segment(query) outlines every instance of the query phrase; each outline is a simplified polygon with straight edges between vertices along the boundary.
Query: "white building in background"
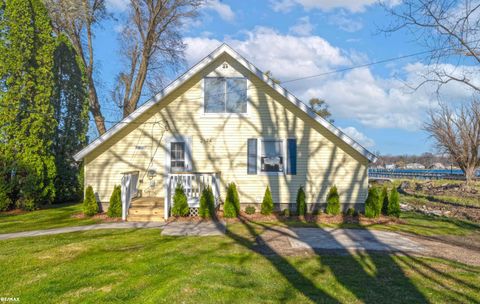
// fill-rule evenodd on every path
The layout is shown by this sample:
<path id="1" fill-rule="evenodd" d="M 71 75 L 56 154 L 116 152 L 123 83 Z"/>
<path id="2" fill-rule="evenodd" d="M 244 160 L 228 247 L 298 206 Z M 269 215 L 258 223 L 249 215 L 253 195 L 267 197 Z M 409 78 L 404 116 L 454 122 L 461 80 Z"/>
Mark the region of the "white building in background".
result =
<path id="1" fill-rule="evenodd" d="M 408 163 L 407 165 L 406 163 L 405 169 L 425 169 L 425 166 L 419 163 Z"/>
<path id="2" fill-rule="evenodd" d="M 446 169 L 446 166 L 445 166 L 441 163 L 438 162 L 433 164 L 428 168 L 430 169 L 437 170 L 441 170 Z"/>
<path id="3" fill-rule="evenodd" d="M 385 164 L 385 169 L 391 170 L 396 169 L 396 165 L 394 164 Z"/>

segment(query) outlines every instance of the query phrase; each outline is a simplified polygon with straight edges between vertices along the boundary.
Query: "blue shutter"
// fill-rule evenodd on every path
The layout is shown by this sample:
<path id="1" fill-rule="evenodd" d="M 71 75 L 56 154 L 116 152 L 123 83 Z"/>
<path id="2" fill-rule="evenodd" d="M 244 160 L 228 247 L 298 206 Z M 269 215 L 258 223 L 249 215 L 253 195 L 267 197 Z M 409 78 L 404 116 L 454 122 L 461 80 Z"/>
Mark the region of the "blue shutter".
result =
<path id="1" fill-rule="evenodd" d="M 297 148 L 296 139 L 288 139 L 287 142 L 287 174 L 292 175 L 296 175 L 297 171 Z"/>
<path id="2" fill-rule="evenodd" d="M 257 174 L 257 139 L 253 138 L 249 139 L 248 140 L 248 146 L 247 151 L 248 149 L 247 155 L 248 153 L 247 160 L 247 174 L 253 175 Z"/>

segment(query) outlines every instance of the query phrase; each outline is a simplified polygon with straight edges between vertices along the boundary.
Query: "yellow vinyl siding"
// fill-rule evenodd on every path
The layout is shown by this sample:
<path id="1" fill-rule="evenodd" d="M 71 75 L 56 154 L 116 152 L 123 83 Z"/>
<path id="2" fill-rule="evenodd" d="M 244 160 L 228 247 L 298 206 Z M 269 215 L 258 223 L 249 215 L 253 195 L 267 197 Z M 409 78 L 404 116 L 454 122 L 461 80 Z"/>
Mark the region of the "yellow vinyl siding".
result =
<path id="1" fill-rule="evenodd" d="M 352 204 L 364 202 L 367 189 L 367 159 L 316 122 L 310 117 L 226 55 L 223 55 L 157 105 L 88 155 L 85 160 L 85 183 L 92 185 L 100 200 L 104 202 L 108 200 L 114 185 L 120 183 L 121 173 L 133 170 L 139 170 L 142 179 L 153 155 L 152 167 L 156 169 L 155 187 L 150 187 L 150 181 L 146 176 L 140 186 L 145 196 L 164 196 L 164 186 L 166 138 L 175 134 L 192 138 L 192 171 L 221 171 L 221 189 L 223 197 L 226 183 L 233 181 L 237 183 L 242 203 L 260 203 L 266 186 L 270 185 L 275 203 L 294 203 L 298 187 L 303 185 L 307 194 L 308 203 L 324 203 L 329 188 L 334 184 L 338 187 L 342 202 Z M 229 115 L 205 116 L 203 112 L 202 77 L 215 71 L 224 61 L 248 78 L 248 114 L 244 116 Z M 297 175 L 247 175 L 247 138 L 278 138 L 284 140 L 292 137 L 297 138 Z M 168 122 L 168 130 L 164 131 L 165 120 Z M 143 146 L 144 150 L 137 150 L 135 146 Z"/>

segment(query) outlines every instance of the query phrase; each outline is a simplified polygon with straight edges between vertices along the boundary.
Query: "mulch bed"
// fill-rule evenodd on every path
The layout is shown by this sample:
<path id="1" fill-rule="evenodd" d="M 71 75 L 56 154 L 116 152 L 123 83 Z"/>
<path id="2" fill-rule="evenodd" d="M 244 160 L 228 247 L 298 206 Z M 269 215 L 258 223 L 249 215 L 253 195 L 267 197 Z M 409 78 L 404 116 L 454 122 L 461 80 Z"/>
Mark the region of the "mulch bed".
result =
<path id="1" fill-rule="evenodd" d="M 28 213 L 28 211 L 25 211 L 21 209 L 12 209 L 14 210 L 4 211 L 0 212 L 0 214 L 5 215 L 18 215 L 26 213 Z"/>
<path id="2" fill-rule="evenodd" d="M 373 219 L 361 215 L 357 216 L 338 215 L 334 216 L 322 213 L 322 214 L 315 215 L 309 214 L 305 216 L 285 216 L 279 213 L 274 213 L 270 215 L 262 215 L 261 213 L 249 214 L 242 211 L 238 218 L 225 218 L 222 211 L 218 211 L 216 220 L 223 220 L 228 223 L 236 223 L 244 221 L 259 222 L 290 222 L 326 224 L 343 224 L 345 223 L 358 224 L 366 226 L 374 224 L 381 224 L 404 223 L 401 219 L 383 216 Z M 193 217 L 170 217 L 166 222 L 205 222 L 214 221 L 211 219 L 204 219 L 198 216 Z"/>

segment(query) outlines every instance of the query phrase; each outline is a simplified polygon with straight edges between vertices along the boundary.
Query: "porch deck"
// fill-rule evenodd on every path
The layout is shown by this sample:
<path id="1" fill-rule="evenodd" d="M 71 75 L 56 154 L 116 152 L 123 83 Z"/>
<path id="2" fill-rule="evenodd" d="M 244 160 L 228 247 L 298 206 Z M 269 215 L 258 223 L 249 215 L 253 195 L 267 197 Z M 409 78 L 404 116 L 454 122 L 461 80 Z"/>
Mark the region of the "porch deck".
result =
<path id="1" fill-rule="evenodd" d="M 128 213 L 127 221 L 138 221 L 142 222 L 149 221 L 164 221 L 164 198 L 154 197 L 141 197 L 132 199 Z"/>

